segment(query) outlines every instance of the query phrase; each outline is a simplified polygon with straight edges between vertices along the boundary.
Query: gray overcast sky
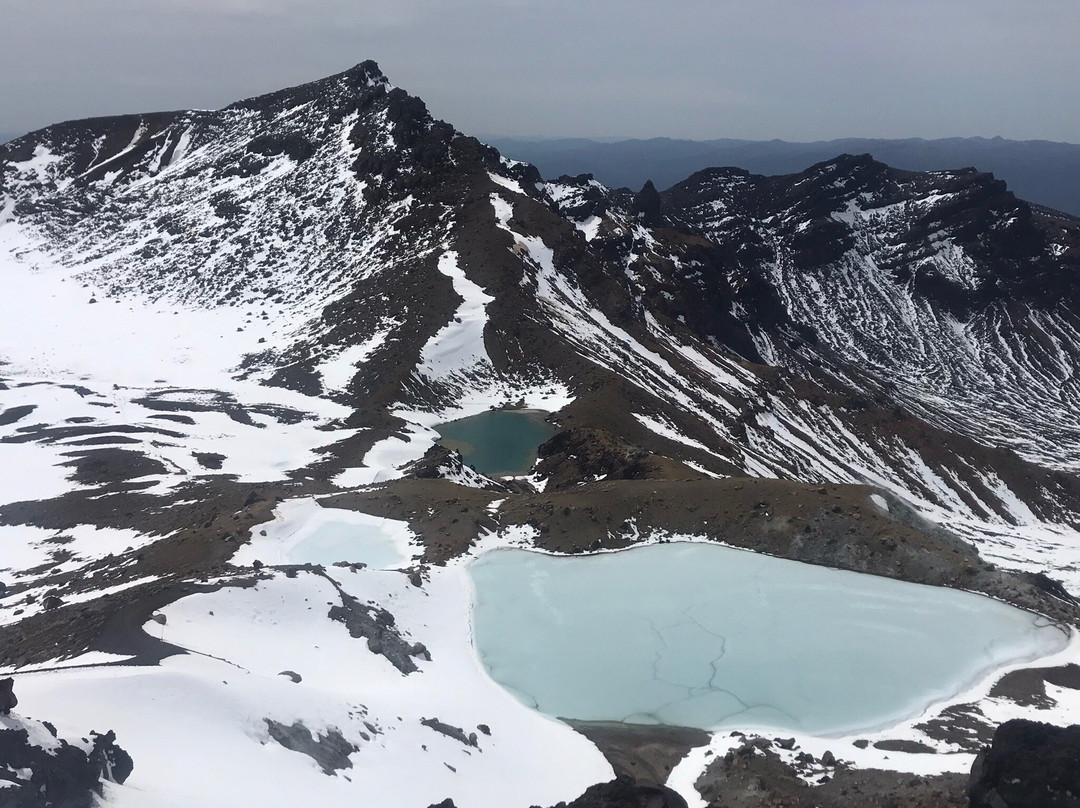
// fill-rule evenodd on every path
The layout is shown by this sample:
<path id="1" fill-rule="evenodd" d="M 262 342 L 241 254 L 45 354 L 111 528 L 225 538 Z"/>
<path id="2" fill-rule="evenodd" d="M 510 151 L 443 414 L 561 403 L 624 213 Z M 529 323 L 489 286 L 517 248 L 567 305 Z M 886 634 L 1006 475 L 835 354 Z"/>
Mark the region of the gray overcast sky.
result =
<path id="1" fill-rule="evenodd" d="M 393 83 L 424 99 L 435 114 L 467 132 L 508 135 L 822 139 L 847 136 L 885 137 L 975 135 L 1080 141 L 1080 0 L 628 0 L 0 0 L 0 132 L 17 133 L 67 118 L 162 109 L 218 107 L 238 99 L 329 75 L 370 57 L 378 61 Z"/>

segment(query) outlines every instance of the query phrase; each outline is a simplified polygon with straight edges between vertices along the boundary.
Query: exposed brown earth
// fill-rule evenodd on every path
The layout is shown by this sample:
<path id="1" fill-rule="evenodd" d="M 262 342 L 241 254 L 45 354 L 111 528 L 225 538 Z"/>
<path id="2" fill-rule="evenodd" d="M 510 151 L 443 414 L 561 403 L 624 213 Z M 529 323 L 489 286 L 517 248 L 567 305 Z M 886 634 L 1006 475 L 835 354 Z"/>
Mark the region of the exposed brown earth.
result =
<path id="1" fill-rule="evenodd" d="M 1011 672 L 1002 677 L 990 692 L 991 697 L 1003 697 L 1025 706 L 1048 706 L 1054 703 L 1047 694 L 1045 685 L 1048 683 L 1056 686 L 1074 690 L 1080 690 L 1080 665 L 1069 664 L 1060 667 L 1023 669 Z"/>
<path id="2" fill-rule="evenodd" d="M 27 524 L 59 531 L 83 524 L 132 529 L 158 539 L 154 543 L 94 561 L 74 572 L 49 574 L 47 569 L 34 571 L 45 575 L 34 580 L 34 590 L 44 588 L 62 601 L 55 607 L 10 625 L 0 626 L 0 666 L 28 665 L 90 649 L 127 653 L 146 653 L 141 627 L 155 610 L 193 591 L 192 585 L 210 578 L 238 573 L 228 560 L 256 526 L 271 519 L 273 509 L 283 497 L 315 492 L 316 484 L 302 487 L 287 483 L 256 486 L 239 484 L 227 479 L 209 480 L 167 498 L 140 493 L 116 493 L 102 497 L 94 491 L 75 492 L 54 500 L 17 503 L 0 508 L 0 524 Z M 158 579 L 105 597 L 77 604 L 64 604 L 65 598 L 144 578 Z M 29 587 L 17 580 L 6 589 L 10 597 Z M 152 661 L 158 652 L 152 649 L 148 656 Z"/>
<path id="3" fill-rule="evenodd" d="M 694 748 L 706 745 L 712 736 L 703 730 L 681 727 L 639 725 L 614 722 L 582 721 L 563 719 L 571 727 L 594 743 L 612 766 L 617 776 L 626 776 L 638 781 L 656 784 L 665 783 L 676 765 Z"/>

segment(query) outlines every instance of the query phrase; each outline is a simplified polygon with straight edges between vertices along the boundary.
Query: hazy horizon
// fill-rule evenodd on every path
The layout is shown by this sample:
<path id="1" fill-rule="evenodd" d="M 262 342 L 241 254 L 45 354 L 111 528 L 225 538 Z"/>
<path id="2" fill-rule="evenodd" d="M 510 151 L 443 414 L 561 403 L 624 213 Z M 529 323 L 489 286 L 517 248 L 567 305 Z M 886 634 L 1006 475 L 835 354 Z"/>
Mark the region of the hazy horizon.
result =
<path id="1" fill-rule="evenodd" d="M 1075 146 L 1080 146 L 1080 142 L 1050 140 L 1043 138 L 1016 139 L 985 135 L 958 135 L 929 138 L 914 136 L 899 138 L 876 138 L 860 135 L 845 135 L 817 140 L 790 140 L 782 138 L 728 138 L 723 136 L 703 138 L 678 138 L 662 135 L 632 137 L 626 136 L 598 136 L 590 137 L 579 135 L 511 135 L 487 132 L 485 133 L 465 132 L 483 142 L 490 140 L 548 142 L 579 140 L 603 144 L 614 144 L 637 141 L 671 140 L 692 143 L 708 143 L 718 141 L 739 141 L 750 143 L 782 142 L 792 144 L 810 144 L 854 140 L 906 140 L 931 142 L 937 140 L 981 140 L 988 141 L 1001 140 L 1009 142 L 1039 142 Z M 0 143 L 15 139 L 34 130 L 0 130 Z M 166 110 L 142 110 L 139 112 L 154 112 Z M 62 119 L 50 123 L 63 123 Z M 52 124 L 47 124 L 39 129 Z"/>
<path id="2" fill-rule="evenodd" d="M 584 4 L 557 0 L 254 0 L 103 0 L 92 5 L 69 0 L 41 4 L 0 0 L 0 131 L 18 134 L 66 119 L 171 109 L 210 108 L 339 72 L 364 59 L 377 60 L 393 83 L 426 100 L 434 114 L 467 132 L 536 137 L 734 139 L 806 142 L 852 137 L 892 139 L 978 136 L 1080 143 L 1080 83 L 1080 52 L 1072 43 L 1080 24 L 1080 3 L 1047 0 L 1032 14 L 1030 7 L 1005 0 L 909 0 L 903 4 L 868 0 L 824 0 L 813 5 L 792 0 L 688 0 L 671 9 L 645 0 L 594 0 Z"/>
<path id="3" fill-rule="evenodd" d="M 1039 142 L 1075 146 L 1080 146 L 1080 142 L 1050 140 L 1045 138 L 1028 138 L 1024 139 L 1006 138 L 999 135 L 955 135 L 930 138 L 918 136 L 888 138 L 859 135 L 844 135 L 814 140 L 791 140 L 783 138 L 730 138 L 722 136 L 697 138 L 678 138 L 661 135 L 633 137 L 613 136 L 602 136 L 590 137 L 578 135 L 512 135 L 487 132 L 489 133 L 467 133 L 481 140 L 488 138 L 502 140 L 515 140 L 541 142 L 550 142 L 580 140 L 603 144 L 641 141 L 668 140 L 695 143 L 707 143 L 721 141 L 756 143 L 781 142 L 792 144 L 811 144 L 853 140 L 917 141 L 960 140 L 981 140 L 991 142 L 998 140 L 1008 142 Z"/>

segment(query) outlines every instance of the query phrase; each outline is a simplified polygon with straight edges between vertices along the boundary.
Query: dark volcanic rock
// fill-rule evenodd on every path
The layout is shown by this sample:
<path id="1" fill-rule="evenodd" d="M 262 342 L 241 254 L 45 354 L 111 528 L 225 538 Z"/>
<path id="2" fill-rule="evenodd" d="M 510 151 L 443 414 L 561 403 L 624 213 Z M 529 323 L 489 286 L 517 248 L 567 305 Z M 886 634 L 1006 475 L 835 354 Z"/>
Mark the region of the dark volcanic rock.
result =
<path id="1" fill-rule="evenodd" d="M 168 474 L 168 469 L 160 462 L 137 452 L 113 448 L 105 448 L 64 453 L 73 458 L 62 465 L 74 468 L 71 479 L 83 485 L 102 485 L 113 484 L 148 476 Z"/>
<path id="2" fill-rule="evenodd" d="M 200 452 L 194 452 L 193 455 L 199 464 L 203 467 L 208 469 L 217 470 L 221 469 L 226 457 L 220 453 Z"/>
<path id="3" fill-rule="evenodd" d="M 611 765 L 616 775 L 630 777 L 636 780 L 657 783 L 666 782 L 673 769 L 691 749 L 708 744 L 711 735 L 700 729 L 658 725 L 640 725 L 615 722 L 578 721 L 564 719 L 572 728 L 594 743 Z"/>
<path id="4" fill-rule="evenodd" d="M 963 774 L 949 774 L 921 777 L 906 773 L 871 769 L 854 769 L 837 762 L 826 774 L 811 754 L 800 752 L 796 757 L 795 767 L 786 762 L 772 749 L 765 738 L 748 738 L 740 747 L 712 761 L 695 785 L 709 805 L 727 808 L 941 808 L 966 806 Z M 815 778 L 817 785 L 809 785 L 799 774 Z"/>
<path id="5" fill-rule="evenodd" d="M 316 150 L 314 145 L 301 132 L 288 132 L 288 133 L 269 135 L 260 135 L 250 141 L 247 146 L 247 150 L 252 153 L 267 157 L 285 154 L 296 162 L 301 162 L 313 156 Z"/>
<path id="6" fill-rule="evenodd" d="M 917 741 L 902 739 L 887 739 L 873 743 L 874 748 L 885 751 L 895 751 L 913 754 L 933 754 L 937 752 L 933 747 Z"/>
<path id="7" fill-rule="evenodd" d="M 1064 728 L 1043 723 L 1017 719 L 1002 724 L 995 733 L 992 744 L 978 755 L 973 765 L 968 788 L 971 808 L 1080 808 L 1080 724 Z"/>
<path id="8" fill-rule="evenodd" d="M 687 803 L 678 793 L 664 786 L 638 782 L 629 777 L 618 777 L 612 781 L 592 786 L 581 796 L 569 803 L 560 803 L 554 808 L 687 808 Z"/>
<path id="9" fill-rule="evenodd" d="M 1073 690 L 1080 690 L 1080 665 L 1070 664 L 1052 668 L 1026 668 L 1013 671 L 1000 678 L 990 691 L 990 697 L 1000 698 L 1004 697 L 1024 706 L 1051 707 L 1056 703 L 1048 696 L 1045 685 L 1047 683 Z"/>
<path id="10" fill-rule="evenodd" d="M 617 479 L 650 479 L 675 476 L 695 476 L 695 472 L 666 458 L 658 456 L 618 438 L 606 431 L 592 428 L 572 428 L 558 433 L 539 447 L 540 462 L 537 468 L 538 475 L 549 478 L 548 489 L 556 490 L 572 487 L 592 478 Z"/>
<path id="11" fill-rule="evenodd" d="M 134 769 L 134 764 L 130 755 L 120 747 L 116 745 L 116 737 L 114 732 L 110 730 L 102 736 L 92 732 L 93 748 L 89 756 L 90 763 L 98 768 L 102 780 L 119 783 L 125 782 Z"/>
<path id="12" fill-rule="evenodd" d="M 12 424 L 20 420 L 32 412 L 36 409 L 36 405 L 26 405 L 13 407 L 0 411 L 0 426 Z"/>
<path id="13" fill-rule="evenodd" d="M 460 452 L 436 442 L 420 459 L 409 464 L 403 468 L 405 475 L 417 479 L 451 479 L 474 487 L 498 491 L 509 491 L 508 486 L 483 475 L 464 463 Z"/>
<path id="14" fill-rule="evenodd" d="M 7 715 L 18 705 L 18 700 L 13 691 L 14 680 L 11 676 L 0 680 L 0 715 Z"/>
<path id="15" fill-rule="evenodd" d="M 653 182 L 649 179 L 635 197 L 633 208 L 643 223 L 653 227 L 662 223 L 661 215 L 662 199 Z"/>
<path id="16" fill-rule="evenodd" d="M 413 658 L 431 659 L 427 649 L 420 643 L 410 643 L 396 630 L 394 617 L 390 612 L 376 606 L 362 604 L 355 598 L 339 590 L 343 605 L 331 607 L 327 617 L 345 625 L 353 638 L 367 638 L 369 650 L 385 657 L 401 672 L 407 674 L 418 670 Z"/>
<path id="17" fill-rule="evenodd" d="M 995 725 L 983 713 L 978 704 L 972 703 L 963 703 L 949 706 L 940 711 L 938 715 L 914 727 L 932 740 L 953 744 L 969 753 L 976 753 L 993 739 Z"/>
<path id="18" fill-rule="evenodd" d="M 474 748 L 478 748 L 478 738 L 475 732 L 467 734 L 461 728 L 451 725 L 445 723 L 436 718 L 425 718 L 421 720 L 421 724 L 439 733 L 458 741 L 463 744 Z"/>
<path id="19" fill-rule="evenodd" d="M 3 718 L 0 722 L 0 768 L 0 808 L 91 808 L 97 803 L 95 796 L 103 793 L 103 781 L 123 783 L 134 769 L 131 757 L 116 744 L 115 734 L 111 731 L 103 735 L 92 732 L 88 750 L 55 737 L 55 731 L 50 725 L 23 719 Z"/>
<path id="20" fill-rule="evenodd" d="M 419 479 L 435 479 L 444 477 L 442 469 L 456 463 L 460 465 L 460 454 L 436 442 L 425 453 L 421 458 L 408 465 L 404 470 L 407 475 Z"/>
<path id="21" fill-rule="evenodd" d="M 304 724 L 298 721 L 289 726 L 270 719 L 265 719 L 270 737 L 286 749 L 304 754 L 316 761 L 326 775 L 332 775 L 339 770 L 353 767 L 349 756 L 359 748 L 346 740 L 339 730 L 331 729 L 314 736 Z"/>

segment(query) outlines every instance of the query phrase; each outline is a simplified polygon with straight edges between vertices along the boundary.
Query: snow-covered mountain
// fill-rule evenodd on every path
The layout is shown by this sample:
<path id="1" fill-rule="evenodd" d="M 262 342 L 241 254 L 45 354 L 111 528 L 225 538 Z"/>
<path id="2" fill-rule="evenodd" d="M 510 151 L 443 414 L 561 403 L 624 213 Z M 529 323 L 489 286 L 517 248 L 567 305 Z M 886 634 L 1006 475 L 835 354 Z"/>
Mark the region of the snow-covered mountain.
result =
<path id="1" fill-rule="evenodd" d="M 982 592 L 1075 624 L 1080 581 L 1080 408 L 1075 369 L 1080 360 L 1080 224 L 1023 203 L 990 177 L 969 171 L 916 174 L 847 154 L 790 177 L 760 177 L 727 168 L 700 172 L 665 192 L 609 190 L 586 175 L 551 181 L 437 120 L 368 61 L 340 75 L 211 111 L 161 113 L 61 123 L 0 146 L 0 665 L 15 669 L 24 704 L 36 700 L 71 735 L 112 728 L 135 760 L 133 780 L 106 793 L 117 804 L 225 804 L 227 795 L 206 782 L 181 787 L 168 770 L 175 745 L 233 760 L 232 781 L 284 783 L 274 800 L 329 804 L 376 792 L 378 805 L 427 805 L 450 795 L 462 805 L 557 803 L 610 776 L 610 765 L 585 738 L 516 704 L 478 670 L 470 650 L 465 562 L 482 548 L 521 541 L 554 551 L 583 551 L 676 535 L 703 537 L 806 561 Z M 550 412 L 560 429 L 527 479 L 490 480 L 434 446 L 439 422 L 520 403 Z M 362 512 L 398 539 L 408 573 L 274 563 L 277 544 L 298 531 L 285 509 L 329 507 Z M 198 708 L 183 716 L 157 696 L 166 689 Z M 169 724 L 175 743 L 155 743 L 154 728 Z M 326 618 L 304 604 L 329 603 Z"/>

